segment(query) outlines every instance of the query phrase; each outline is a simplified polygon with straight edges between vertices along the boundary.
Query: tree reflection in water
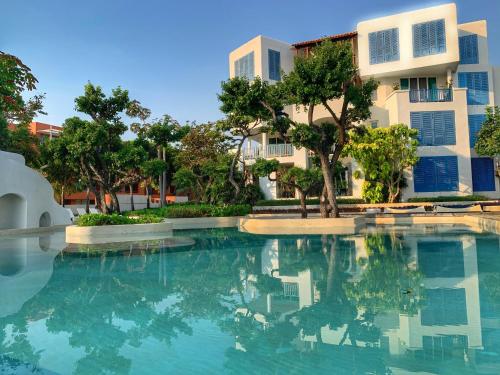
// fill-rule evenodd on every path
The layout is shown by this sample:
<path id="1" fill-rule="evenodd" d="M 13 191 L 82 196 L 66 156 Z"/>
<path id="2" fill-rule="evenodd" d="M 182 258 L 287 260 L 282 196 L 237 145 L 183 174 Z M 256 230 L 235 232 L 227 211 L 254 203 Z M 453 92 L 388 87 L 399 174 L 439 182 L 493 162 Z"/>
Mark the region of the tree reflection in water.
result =
<path id="1" fill-rule="evenodd" d="M 181 336 L 188 337 L 194 334 L 194 323 L 201 320 L 215 324 L 221 332 L 234 337 L 234 345 L 226 349 L 224 363 L 227 371 L 238 373 L 260 368 L 270 373 L 301 373 L 313 368 L 319 373 L 341 368 L 347 373 L 390 374 L 387 354 L 381 347 L 382 333 L 376 319 L 390 313 L 413 317 L 427 303 L 423 286 L 424 275 L 420 272 L 403 235 L 397 232 L 350 237 L 329 235 L 319 236 L 255 236 L 231 230 L 212 230 L 182 233 L 194 240 L 196 244 L 172 249 L 156 246 L 141 246 L 109 251 L 64 252 L 55 259 L 53 276 L 45 287 L 16 313 L 0 319 L 0 352 L 7 358 L 36 365 L 43 354 L 33 346 L 27 333 L 29 324 L 43 320 L 49 335 L 67 334 L 70 347 L 81 349 L 83 354 L 74 365 L 74 373 L 121 374 L 130 372 L 134 358 L 124 353 L 124 348 L 133 349 L 152 341 L 167 348 L 175 344 Z"/>

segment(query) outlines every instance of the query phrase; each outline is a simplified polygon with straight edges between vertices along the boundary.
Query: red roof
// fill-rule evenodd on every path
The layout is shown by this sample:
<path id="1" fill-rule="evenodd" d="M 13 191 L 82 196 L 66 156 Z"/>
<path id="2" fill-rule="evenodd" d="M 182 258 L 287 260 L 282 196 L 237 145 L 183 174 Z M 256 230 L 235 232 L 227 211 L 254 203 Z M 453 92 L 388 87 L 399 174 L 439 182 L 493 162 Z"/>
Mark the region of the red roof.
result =
<path id="1" fill-rule="evenodd" d="M 351 39 L 357 36 L 357 31 L 352 31 L 354 32 L 350 32 L 341 34 L 332 35 L 324 37 L 317 39 L 300 42 L 298 42 L 294 44 L 292 44 L 295 48 L 299 48 L 317 44 L 323 42 L 321 41 L 328 40 L 337 41 Z"/>

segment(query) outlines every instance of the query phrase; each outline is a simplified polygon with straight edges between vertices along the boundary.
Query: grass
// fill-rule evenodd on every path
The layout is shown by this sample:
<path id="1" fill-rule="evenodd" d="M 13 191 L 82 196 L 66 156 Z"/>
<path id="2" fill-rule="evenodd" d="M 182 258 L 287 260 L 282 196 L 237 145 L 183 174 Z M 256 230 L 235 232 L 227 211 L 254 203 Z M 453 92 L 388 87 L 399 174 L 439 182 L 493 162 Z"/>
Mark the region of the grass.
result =
<path id="1" fill-rule="evenodd" d="M 486 201 L 490 199 L 480 195 L 468 195 L 466 196 L 441 196 L 430 198 L 429 197 L 425 198 L 421 197 L 415 198 L 408 198 L 408 202 L 414 203 L 423 202 L 451 202 L 474 201 Z"/>
<path id="2" fill-rule="evenodd" d="M 296 199 L 283 199 L 281 200 L 261 200 L 257 202 L 255 206 L 283 206 L 296 205 L 300 205 L 300 200 Z M 360 204 L 365 203 L 363 199 L 351 198 L 337 198 L 338 204 Z M 319 205 L 319 198 L 312 198 L 306 200 L 306 205 Z"/>
<path id="3" fill-rule="evenodd" d="M 208 217 L 244 216 L 251 213 L 251 206 L 242 204 L 228 205 L 193 204 L 188 204 L 184 203 L 182 204 L 174 204 L 159 208 L 145 209 L 127 212 L 126 215 L 131 216 L 136 216 L 140 217 L 145 216 L 152 216 L 164 218 L 185 218 Z"/>
<path id="4" fill-rule="evenodd" d="M 108 215 L 104 214 L 86 214 L 78 217 L 76 224 L 81 227 L 92 226 L 118 225 L 133 224 L 141 224 L 160 223 L 162 220 L 162 218 L 155 216 L 149 215 L 145 215 L 137 218 L 133 218 L 121 215 L 115 214 Z"/>

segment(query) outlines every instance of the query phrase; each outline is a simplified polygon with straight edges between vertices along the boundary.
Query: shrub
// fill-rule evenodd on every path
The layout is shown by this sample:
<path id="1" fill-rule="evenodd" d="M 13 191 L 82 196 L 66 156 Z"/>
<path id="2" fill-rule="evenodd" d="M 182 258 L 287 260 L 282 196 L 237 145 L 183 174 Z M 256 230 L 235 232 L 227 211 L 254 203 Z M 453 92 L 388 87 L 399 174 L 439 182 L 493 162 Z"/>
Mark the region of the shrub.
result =
<path id="1" fill-rule="evenodd" d="M 425 197 L 408 198 L 408 202 L 412 202 L 416 203 L 421 202 L 454 202 L 459 201 L 457 202 L 464 201 L 485 201 L 490 199 L 486 197 L 479 195 L 470 195 L 466 196 L 447 196 L 429 197 L 425 198 Z"/>
<path id="2" fill-rule="evenodd" d="M 158 217 L 159 216 L 147 215 L 141 216 L 137 218 L 133 218 L 116 214 L 107 215 L 105 214 L 87 214 L 79 217 L 77 221 L 77 226 L 95 226 L 114 225 L 137 224 L 158 223 L 162 221 L 162 218 Z"/>
<path id="3" fill-rule="evenodd" d="M 127 216 L 136 216 L 140 217 L 147 216 L 153 216 L 163 218 L 184 218 L 207 217 L 241 216 L 245 216 L 251 212 L 251 206 L 247 204 L 223 205 L 196 204 L 190 203 L 183 203 L 181 204 L 174 204 L 161 208 L 146 209 L 127 212 Z"/>
<path id="4" fill-rule="evenodd" d="M 300 205 L 300 201 L 297 199 L 284 199 L 282 200 L 261 200 L 256 203 L 255 206 L 283 206 L 296 205 Z M 365 203 L 363 199 L 355 198 L 338 198 L 337 200 L 338 204 L 360 204 Z M 307 205 L 319 205 L 319 198 L 313 198 L 311 199 L 307 199 L 306 202 Z"/>

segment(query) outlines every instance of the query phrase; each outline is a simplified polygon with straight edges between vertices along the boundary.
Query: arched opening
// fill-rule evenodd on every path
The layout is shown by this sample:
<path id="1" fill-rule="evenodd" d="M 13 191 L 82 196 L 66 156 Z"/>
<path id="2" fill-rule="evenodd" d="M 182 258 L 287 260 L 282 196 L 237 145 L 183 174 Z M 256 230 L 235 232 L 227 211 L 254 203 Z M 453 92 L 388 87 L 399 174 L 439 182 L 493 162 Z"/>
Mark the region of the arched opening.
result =
<path id="1" fill-rule="evenodd" d="M 25 269 L 27 262 L 27 248 L 26 239 L 6 239 L 2 241 L 0 248 L 0 276 L 13 276 L 21 273 Z"/>
<path id="2" fill-rule="evenodd" d="M 0 197 L 0 229 L 17 229 L 26 227 L 26 219 L 27 213 L 26 200 L 16 194 L 6 194 Z"/>
<path id="3" fill-rule="evenodd" d="M 47 227 L 51 226 L 51 217 L 49 213 L 48 212 L 44 212 L 40 217 L 39 222 L 39 227 Z"/>

